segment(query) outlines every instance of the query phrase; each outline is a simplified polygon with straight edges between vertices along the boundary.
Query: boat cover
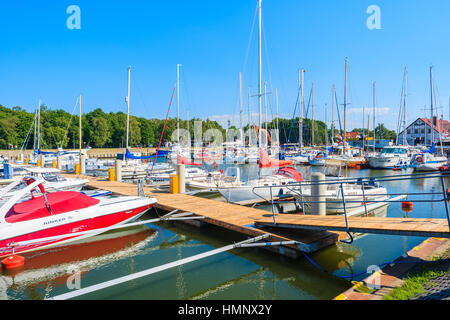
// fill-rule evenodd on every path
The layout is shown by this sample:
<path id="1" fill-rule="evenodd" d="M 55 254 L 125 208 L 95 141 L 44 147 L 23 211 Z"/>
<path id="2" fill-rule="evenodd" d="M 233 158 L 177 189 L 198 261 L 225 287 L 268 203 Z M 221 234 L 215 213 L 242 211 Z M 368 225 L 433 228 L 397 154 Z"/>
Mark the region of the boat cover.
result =
<path id="1" fill-rule="evenodd" d="M 291 160 L 288 161 L 282 160 L 273 159 L 268 156 L 262 148 L 260 148 L 260 162 L 259 167 L 262 168 L 271 168 L 278 167 L 289 166 L 293 164 L 293 161 Z"/>
<path id="2" fill-rule="evenodd" d="M 46 194 L 51 211 L 51 214 L 47 208 L 45 201 L 43 196 L 16 204 L 10 210 L 5 217 L 6 222 L 11 223 L 26 221 L 59 214 L 82 209 L 90 207 L 99 203 L 99 199 L 92 198 L 80 192 L 68 191 L 63 191 Z"/>

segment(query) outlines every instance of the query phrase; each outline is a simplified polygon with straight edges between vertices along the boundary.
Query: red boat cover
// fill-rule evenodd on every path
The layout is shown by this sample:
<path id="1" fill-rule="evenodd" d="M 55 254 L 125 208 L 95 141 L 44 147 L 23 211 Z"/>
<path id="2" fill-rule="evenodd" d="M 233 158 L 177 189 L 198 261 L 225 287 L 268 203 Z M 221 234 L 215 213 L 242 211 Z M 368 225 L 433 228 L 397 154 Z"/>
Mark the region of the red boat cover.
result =
<path id="1" fill-rule="evenodd" d="M 259 167 L 262 168 L 271 168 L 278 167 L 289 166 L 293 164 L 293 160 L 286 161 L 274 159 L 270 158 L 261 147 L 260 149 L 260 160 Z"/>
<path id="2" fill-rule="evenodd" d="M 180 165 L 186 165 L 197 166 L 201 166 L 201 164 L 197 164 L 193 162 L 192 162 L 189 160 L 182 158 L 178 153 L 177 158 L 177 163 Z"/>
<path id="3" fill-rule="evenodd" d="M 278 170 L 276 174 L 288 177 L 293 178 L 298 182 L 302 182 L 304 181 L 300 172 L 291 167 L 286 167 Z"/>
<path id="4" fill-rule="evenodd" d="M 46 194 L 52 214 L 54 215 L 82 209 L 90 207 L 99 203 L 99 199 L 92 198 L 79 192 L 67 191 L 63 191 Z M 14 205 L 4 218 L 8 223 L 12 223 L 31 220 L 44 217 L 50 216 L 51 214 L 47 208 L 43 196 Z"/>

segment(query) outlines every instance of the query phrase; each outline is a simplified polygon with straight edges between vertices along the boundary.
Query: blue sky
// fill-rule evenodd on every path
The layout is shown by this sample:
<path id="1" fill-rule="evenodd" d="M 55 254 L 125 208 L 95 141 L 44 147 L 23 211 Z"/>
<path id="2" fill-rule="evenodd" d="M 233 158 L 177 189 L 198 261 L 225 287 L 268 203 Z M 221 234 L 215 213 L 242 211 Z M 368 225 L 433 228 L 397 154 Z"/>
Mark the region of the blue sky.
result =
<path id="1" fill-rule="evenodd" d="M 78 94 L 83 94 L 83 111 L 87 112 L 99 107 L 108 112 L 126 111 L 125 97 L 127 93 L 127 66 L 132 66 L 131 91 L 131 113 L 136 116 L 164 118 L 176 79 L 176 64 L 181 63 L 181 116 L 217 119 L 223 124 L 232 116 L 234 124 L 238 124 L 239 100 L 239 71 L 244 73 L 244 121 L 246 121 L 248 86 L 255 94 L 257 89 L 257 38 L 256 27 L 249 42 L 257 0 L 237 0 L 145 1 L 61 0 L 56 1 L 3 1 L 0 5 L 0 32 L 2 40 L 0 54 L 0 103 L 9 107 L 18 105 L 30 111 L 36 109 L 39 98 L 51 109 L 61 108 L 72 113 Z M 350 128 L 363 126 L 361 107 L 372 108 L 372 82 L 377 81 L 377 122 L 383 122 L 391 129 L 396 129 L 404 67 L 408 67 L 408 122 L 425 114 L 424 107 L 429 105 L 429 67 L 433 65 L 441 114 L 448 119 L 450 65 L 448 61 L 450 20 L 450 2 L 445 0 L 422 1 L 416 0 L 325 0 L 311 1 L 289 0 L 263 0 L 264 45 L 263 50 L 264 80 L 268 81 L 269 93 L 279 89 L 279 113 L 291 118 L 297 97 L 297 69 L 305 67 L 305 93 L 307 101 L 312 82 L 315 86 L 315 119 L 331 121 L 331 86 L 336 85 L 339 103 L 343 103 L 345 56 L 349 59 L 348 123 Z M 65 24 L 69 16 L 65 11 L 72 4 L 81 8 L 81 30 L 69 30 Z M 370 5 L 378 5 L 381 10 L 381 30 L 368 30 L 366 22 L 370 15 L 365 12 Z M 268 98 L 270 108 L 275 112 L 274 97 L 272 93 Z M 252 98 L 253 112 L 257 112 L 257 100 Z M 172 105 L 171 117 L 176 117 L 176 106 Z"/>

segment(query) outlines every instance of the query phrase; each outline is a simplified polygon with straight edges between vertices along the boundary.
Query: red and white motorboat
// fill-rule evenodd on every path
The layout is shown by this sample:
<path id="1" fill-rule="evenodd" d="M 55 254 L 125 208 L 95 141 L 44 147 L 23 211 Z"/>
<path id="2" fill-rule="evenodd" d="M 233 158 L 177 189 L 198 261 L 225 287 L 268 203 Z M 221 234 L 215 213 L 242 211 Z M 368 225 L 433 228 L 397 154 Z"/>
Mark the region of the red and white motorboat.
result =
<path id="1" fill-rule="evenodd" d="M 93 236 L 106 231 L 101 229 L 134 221 L 155 205 L 156 201 L 154 198 L 125 196 L 92 198 L 80 192 L 68 191 L 63 191 L 51 193 L 45 193 L 42 180 L 31 177 L 24 177 L 29 185 L 19 191 L 11 198 L 6 201 L 0 208 L 0 257 L 8 256 L 14 253 L 20 253 L 38 250 Z M 37 197 L 33 196 L 33 192 L 39 189 L 42 195 Z M 30 192 L 33 199 L 22 201 Z"/>

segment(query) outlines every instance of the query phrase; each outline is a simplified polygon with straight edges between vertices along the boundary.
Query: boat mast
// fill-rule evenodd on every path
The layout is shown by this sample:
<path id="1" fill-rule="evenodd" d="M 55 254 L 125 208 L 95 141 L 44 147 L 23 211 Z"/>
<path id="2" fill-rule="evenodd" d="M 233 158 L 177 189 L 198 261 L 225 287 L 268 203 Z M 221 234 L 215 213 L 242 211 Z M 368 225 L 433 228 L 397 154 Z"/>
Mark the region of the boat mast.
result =
<path id="1" fill-rule="evenodd" d="M 265 128 L 266 132 L 265 135 L 267 135 L 268 131 L 267 132 L 268 126 L 268 122 L 267 105 L 267 81 L 265 81 L 264 84 L 264 100 L 265 118 Z"/>
<path id="2" fill-rule="evenodd" d="M 276 116 L 277 120 L 276 123 L 277 133 L 279 136 L 279 107 L 278 94 L 278 90 L 276 87 L 275 91 L 276 99 Z"/>
<path id="3" fill-rule="evenodd" d="M 41 106 L 41 100 L 39 100 L 38 107 L 38 112 L 37 127 L 37 149 L 40 150 L 40 120 L 41 112 L 40 114 Z"/>
<path id="4" fill-rule="evenodd" d="M 363 118 L 362 125 L 363 123 L 362 132 L 362 142 L 363 140 L 362 147 L 364 153 L 365 149 L 364 147 L 365 147 L 364 143 L 365 139 L 365 106 L 363 106 Z"/>
<path id="5" fill-rule="evenodd" d="M 303 150 L 303 124 L 304 104 L 304 93 L 303 89 L 304 81 L 304 75 L 305 71 L 306 70 L 303 69 L 299 70 L 299 95 L 301 98 L 299 112 L 299 136 L 300 154 L 302 154 Z"/>
<path id="6" fill-rule="evenodd" d="M 81 105 L 81 95 L 79 95 L 79 157 L 80 165 L 81 167 L 81 163 L 82 147 L 82 122 Z"/>
<path id="7" fill-rule="evenodd" d="M 262 122 L 262 71 L 262 0 L 258 0 L 258 13 L 259 29 L 258 42 L 259 58 L 258 62 L 259 66 L 258 71 L 259 75 L 258 86 L 258 91 L 259 113 L 259 123 L 258 127 L 259 131 L 258 132 L 259 134 L 258 139 L 260 148 L 262 144 L 262 134 L 261 130 Z"/>
<path id="8" fill-rule="evenodd" d="M 179 147 L 180 139 L 180 132 L 179 134 L 180 126 L 180 91 L 179 80 L 180 68 L 181 64 L 177 64 L 177 86 L 176 84 L 177 90 L 177 142 Z"/>
<path id="9" fill-rule="evenodd" d="M 346 152 L 346 123 L 347 95 L 347 72 L 348 64 L 348 60 L 346 57 L 345 62 L 345 76 L 344 95 L 344 127 L 342 141 L 343 139 L 343 153 L 345 156 Z"/>
<path id="10" fill-rule="evenodd" d="M 325 146 L 327 147 L 328 145 L 328 131 L 327 118 L 327 114 L 325 111 Z M 327 106 L 325 103 L 325 109 L 326 111 Z"/>
<path id="11" fill-rule="evenodd" d="M 312 98 L 312 114 L 311 127 L 312 125 L 311 134 L 311 146 L 314 146 L 314 82 L 312 85 L 312 94 L 311 92 Z"/>
<path id="12" fill-rule="evenodd" d="M 37 128 L 37 120 L 38 112 L 36 109 L 35 113 L 34 122 L 34 137 L 33 150 L 37 149 L 36 148 L 36 144 Z"/>
<path id="13" fill-rule="evenodd" d="M 434 120 L 433 99 L 433 80 L 432 67 L 430 67 L 430 87 L 431 111 L 431 144 L 435 143 L 434 142 Z"/>
<path id="14" fill-rule="evenodd" d="M 374 127 L 373 136 L 373 151 L 375 154 L 376 146 L 376 82 L 374 82 L 373 85 L 373 129 Z"/>
<path id="15" fill-rule="evenodd" d="M 331 132 L 331 139 L 333 145 L 334 143 L 334 128 L 335 130 L 334 123 L 334 119 L 335 101 L 335 85 L 333 85 L 332 88 L 332 115 Z"/>
<path id="16" fill-rule="evenodd" d="M 406 114 L 407 102 L 407 69 L 405 66 L 404 75 L 404 98 L 403 117 L 403 145 L 406 146 L 407 144 L 406 134 L 407 124 Z"/>
<path id="17" fill-rule="evenodd" d="M 251 134 L 252 117 L 251 110 L 251 89 L 249 86 L 248 91 L 248 114 L 249 112 L 248 124 L 249 142 L 249 146 L 251 143 L 251 138 L 250 140 Z"/>
<path id="18" fill-rule="evenodd" d="M 129 146 L 129 123 L 130 105 L 130 80 L 131 70 L 131 66 L 129 66 L 128 69 L 128 88 L 126 100 L 127 106 L 127 114 L 126 133 L 126 150 L 128 150 Z"/>
<path id="19" fill-rule="evenodd" d="M 367 137 L 369 137 L 370 125 L 370 113 L 368 116 L 368 120 L 367 124 L 368 122 L 367 131 Z M 369 151 L 369 142 L 367 139 L 367 154 Z"/>
<path id="20" fill-rule="evenodd" d="M 242 74 L 243 73 L 239 72 L 239 82 L 240 100 L 240 127 L 239 125 L 240 131 L 240 137 L 242 141 L 242 122 L 243 106 L 242 89 Z"/>

